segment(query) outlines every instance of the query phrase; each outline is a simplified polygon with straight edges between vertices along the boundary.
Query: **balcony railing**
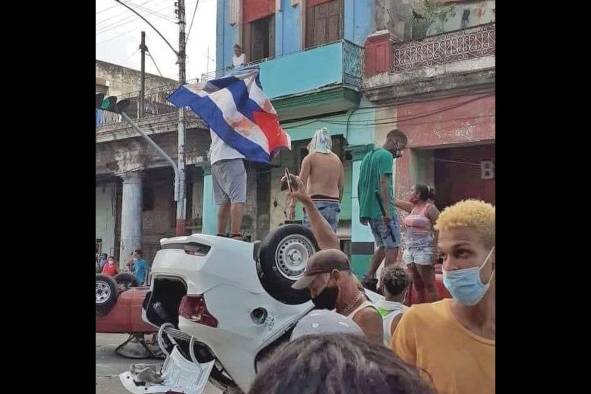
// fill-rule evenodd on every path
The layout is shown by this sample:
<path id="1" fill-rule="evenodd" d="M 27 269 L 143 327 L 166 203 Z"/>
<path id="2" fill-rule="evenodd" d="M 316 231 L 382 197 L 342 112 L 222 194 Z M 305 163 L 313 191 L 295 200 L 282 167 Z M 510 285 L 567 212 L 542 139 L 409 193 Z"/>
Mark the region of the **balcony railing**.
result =
<path id="1" fill-rule="evenodd" d="M 265 68 L 265 63 L 269 62 L 290 56 L 293 57 L 294 61 L 298 61 L 299 55 L 307 53 L 323 47 L 341 44 L 342 48 L 343 83 L 356 87 L 361 86 L 361 80 L 363 52 L 363 48 L 353 43 L 343 39 L 313 47 L 307 48 L 301 51 L 292 53 L 278 58 L 264 58 L 245 64 L 245 67 L 258 64 L 261 66 L 261 73 L 263 73 Z M 201 81 L 207 81 L 220 78 L 228 74 L 232 71 L 233 67 L 226 67 L 228 68 L 213 71 L 202 74 Z"/>
<path id="2" fill-rule="evenodd" d="M 175 85 L 167 84 L 159 87 L 147 90 L 144 97 L 144 118 L 177 112 L 177 108 L 165 99 L 178 87 Z M 121 116 L 117 114 L 96 109 L 96 126 L 97 128 L 122 122 Z M 135 91 L 119 96 L 117 96 L 118 100 L 126 99 L 130 99 L 133 107 L 137 108 L 139 101 L 139 91 Z M 131 119 L 138 119 L 137 109 L 133 114 L 129 114 Z M 195 81 L 187 81 L 190 83 Z"/>
<path id="3" fill-rule="evenodd" d="M 467 29 L 431 36 L 419 41 L 406 42 L 393 44 L 393 53 L 392 72 L 408 71 L 424 67 L 487 56 L 495 55 L 495 22 Z"/>

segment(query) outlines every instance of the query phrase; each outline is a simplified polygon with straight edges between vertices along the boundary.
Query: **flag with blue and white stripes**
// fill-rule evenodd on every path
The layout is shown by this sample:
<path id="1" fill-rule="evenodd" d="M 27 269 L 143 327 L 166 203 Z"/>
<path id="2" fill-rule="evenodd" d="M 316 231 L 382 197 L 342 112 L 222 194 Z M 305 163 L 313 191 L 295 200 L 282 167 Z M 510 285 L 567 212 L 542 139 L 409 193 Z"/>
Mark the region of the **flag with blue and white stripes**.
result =
<path id="1" fill-rule="evenodd" d="M 189 84 L 180 87 L 168 97 L 168 101 L 177 107 L 190 107 L 224 142 L 244 155 L 247 160 L 257 162 L 270 163 L 275 154 L 282 148 L 292 149 L 289 135 L 282 129 L 276 112 L 271 102 L 264 94 L 259 78 L 259 71 L 256 67 L 240 70 L 229 76 L 203 83 Z"/>

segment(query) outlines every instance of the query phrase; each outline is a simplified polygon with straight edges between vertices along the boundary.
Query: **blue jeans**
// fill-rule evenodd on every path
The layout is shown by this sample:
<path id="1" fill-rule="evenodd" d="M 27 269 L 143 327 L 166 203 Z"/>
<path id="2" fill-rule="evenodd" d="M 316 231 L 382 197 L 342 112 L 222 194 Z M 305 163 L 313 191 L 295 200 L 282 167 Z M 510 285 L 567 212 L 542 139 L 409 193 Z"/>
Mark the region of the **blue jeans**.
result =
<path id="1" fill-rule="evenodd" d="M 321 215 L 325 218 L 330 225 L 333 231 L 337 233 L 338 222 L 341 209 L 340 207 L 340 203 L 335 201 L 334 202 L 326 201 L 313 201 L 315 206 L 319 211 Z M 309 228 L 309 220 L 307 215 L 304 210 L 303 225 Z"/>
<path id="2" fill-rule="evenodd" d="M 385 247 L 389 249 L 393 249 L 399 247 L 401 239 L 400 229 L 397 216 L 391 216 L 391 220 L 387 227 L 384 223 L 382 218 L 376 219 L 369 219 L 369 224 L 373 234 L 375 241 L 377 247 Z M 392 239 L 392 233 L 394 236 L 395 240 Z"/>

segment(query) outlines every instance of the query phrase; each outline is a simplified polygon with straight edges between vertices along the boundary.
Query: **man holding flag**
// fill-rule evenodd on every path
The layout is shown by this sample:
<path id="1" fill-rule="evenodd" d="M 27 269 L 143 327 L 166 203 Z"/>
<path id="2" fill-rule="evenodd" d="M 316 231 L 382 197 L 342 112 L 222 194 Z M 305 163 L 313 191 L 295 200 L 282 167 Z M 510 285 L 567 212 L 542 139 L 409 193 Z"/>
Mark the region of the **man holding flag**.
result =
<path id="1" fill-rule="evenodd" d="M 214 199 L 218 209 L 218 235 L 225 235 L 228 222 L 230 218 L 230 237 L 240 239 L 243 208 L 246 201 L 246 187 L 247 177 L 243 160 L 266 163 L 270 163 L 273 157 L 282 148 L 291 149 L 291 142 L 288 134 L 281 128 L 277 114 L 269 99 L 264 95 L 259 78 L 259 70 L 256 66 L 238 70 L 231 75 L 215 80 L 181 86 L 168 97 L 168 101 L 178 107 L 189 107 L 209 126 L 212 140 L 210 151 L 210 160 L 212 168 Z"/>

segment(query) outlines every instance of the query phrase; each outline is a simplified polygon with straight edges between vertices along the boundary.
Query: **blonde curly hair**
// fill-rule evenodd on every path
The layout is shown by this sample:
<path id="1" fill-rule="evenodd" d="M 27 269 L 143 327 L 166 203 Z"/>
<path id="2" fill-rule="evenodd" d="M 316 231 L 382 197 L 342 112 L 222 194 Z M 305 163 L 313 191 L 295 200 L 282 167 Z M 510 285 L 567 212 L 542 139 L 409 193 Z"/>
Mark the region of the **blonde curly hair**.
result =
<path id="1" fill-rule="evenodd" d="M 446 208 L 439 216 L 434 228 L 439 231 L 461 227 L 467 227 L 472 229 L 476 232 L 487 247 L 491 247 L 495 245 L 495 207 L 489 203 L 483 201 L 472 199 L 466 199 Z"/>

